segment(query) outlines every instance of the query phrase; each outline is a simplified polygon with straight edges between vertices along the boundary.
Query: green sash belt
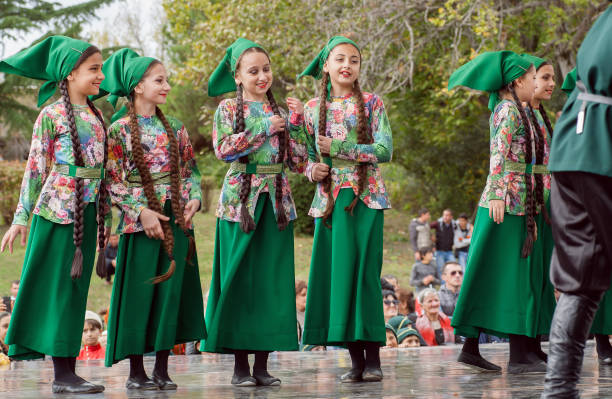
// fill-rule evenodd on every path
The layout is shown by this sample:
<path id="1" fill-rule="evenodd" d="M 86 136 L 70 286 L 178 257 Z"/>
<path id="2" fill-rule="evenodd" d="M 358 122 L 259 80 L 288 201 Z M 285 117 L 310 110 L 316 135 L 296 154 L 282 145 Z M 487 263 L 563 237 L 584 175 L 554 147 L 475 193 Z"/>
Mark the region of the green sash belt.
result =
<path id="1" fill-rule="evenodd" d="M 546 165 L 540 164 L 535 165 L 518 162 L 508 161 L 505 162 L 504 171 L 511 172 L 527 174 L 546 174 L 550 173 Z"/>
<path id="2" fill-rule="evenodd" d="M 52 171 L 61 174 L 73 177 L 91 179 L 103 179 L 105 176 L 105 169 L 101 167 L 82 167 L 74 165 L 66 164 L 54 164 Z"/>
<path id="3" fill-rule="evenodd" d="M 236 172 L 251 174 L 278 174 L 282 173 L 284 169 L 284 163 L 270 164 L 264 164 L 242 163 L 236 161 L 232 162 L 230 170 Z"/>
<path id="4" fill-rule="evenodd" d="M 171 179 L 170 172 L 158 172 L 154 173 L 150 173 L 153 181 L 153 184 L 171 184 Z M 132 175 L 127 178 L 127 185 L 129 188 L 142 186 L 142 181 L 140 175 Z"/>
<path id="5" fill-rule="evenodd" d="M 338 158 L 334 158 L 328 157 L 322 157 L 322 162 L 326 164 L 331 168 L 345 168 L 358 166 L 363 163 L 350 160 L 346 160 Z"/>

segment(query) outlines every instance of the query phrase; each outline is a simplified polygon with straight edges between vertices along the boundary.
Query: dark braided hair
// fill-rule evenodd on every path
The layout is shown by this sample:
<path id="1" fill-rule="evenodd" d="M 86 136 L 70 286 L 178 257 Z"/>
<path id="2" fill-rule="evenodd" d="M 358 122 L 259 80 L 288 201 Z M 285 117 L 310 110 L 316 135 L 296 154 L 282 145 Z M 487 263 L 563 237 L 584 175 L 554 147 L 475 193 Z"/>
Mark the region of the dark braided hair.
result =
<path id="1" fill-rule="evenodd" d="M 358 110 L 357 141 L 358 144 L 371 144 L 373 140 L 368 123 L 365 110 L 365 104 L 358 80 L 354 82 L 354 88 Z M 321 83 L 321 93 L 319 101 L 319 111 L 318 134 L 326 137 L 327 95 L 327 89 L 329 78 L 329 74 L 324 72 Z M 358 179 L 358 190 L 357 194 L 351 203 L 344 209 L 353 216 L 353 211 L 362 193 L 364 192 L 367 181 L 368 163 L 360 163 L 357 167 Z M 333 213 L 334 204 L 333 195 L 331 191 L 331 169 L 330 172 L 322 181 L 323 191 L 327 194 L 328 200 L 323 215 L 323 220 L 327 227 L 331 226 L 325 222 Z M 324 156 L 329 156 L 329 154 L 321 154 Z"/>
<path id="2" fill-rule="evenodd" d="M 521 255 L 524 258 L 528 257 L 532 250 L 535 239 L 535 202 L 531 175 L 525 174 L 526 196 L 526 213 L 527 235 L 522 248 Z M 532 138 L 531 125 L 521 102 L 514 89 L 514 83 L 507 85 L 507 89 L 511 94 L 519 111 L 525 134 L 525 164 L 531 164 L 533 159 L 532 154 Z"/>
<path id="3" fill-rule="evenodd" d="M 241 183 L 239 193 L 239 197 L 241 204 L 240 215 L 240 227 L 243 232 L 248 233 L 256 229 L 255 223 L 248 211 L 247 204 L 251 188 L 252 175 L 245 173 L 241 177 Z M 289 222 L 283 206 L 283 173 L 278 173 L 275 179 L 275 200 L 277 211 L 277 223 L 279 230 L 283 230 L 287 227 Z M 237 88 L 236 107 L 236 119 L 234 127 L 234 134 L 245 131 L 243 87 L 240 83 Z M 285 128 L 284 132 L 278 133 L 279 141 L 279 148 L 278 163 L 284 163 L 286 158 L 287 148 L 287 132 Z M 270 88 L 266 93 L 267 98 L 273 111 L 275 116 L 281 116 L 279 107 L 275 100 Z M 242 56 L 251 52 L 259 52 L 269 56 L 262 48 L 254 47 L 244 51 L 239 58 L 236 64 L 236 70 L 238 70 Z M 248 155 L 239 158 L 239 163 L 248 163 Z"/>
<path id="4" fill-rule="evenodd" d="M 83 268 L 83 256 L 81 246 L 83 241 L 84 231 L 84 211 L 87 204 L 83 201 L 84 193 L 84 183 L 82 178 L 75 177 L 75 195 L 73 238 L 75 249 L 71 270 L 71 279 L 77 279 L 81 277 Z M 65 79 L 59 82 L 59 87 L 63 103 L 66 109 L 75 166 L 84 167 L 83 154 L 77 128 L 73 109 L 68 89 L 68 81 Z M 101 52 L 96 46 L 89 46 L 81 55 L 75 64 L 73 70 L 77 68 L 92 55 Z M 104 241 L 104 228 L 102 225 L 102 238 Z M 102 118 L 94 111 L 99 120 Z M 104 145 L 105 151 L 105 160 L 106 158 L 106 145 Z M 102 122 L 105 132 L 106 130 L 103 121 Z"/>
<path id="5" fill-rule="evenodd" d="M 531 119 L 535 132 L 534 136 L 536 147 L 536 158 L 535 163 L 539 165 L 543 164 L 544 160 L 545 135 L 540 128 L 540 126 L 534 111 L 530 103 L 528 103 Z M 550 225 L 550 218 L 544 202 L 544 188 L 543 175 L 538 173 L 539 174 L 534 174 L 535 184 L 535 200 L 537 205 L 541 209 L 546 223 Z"/>

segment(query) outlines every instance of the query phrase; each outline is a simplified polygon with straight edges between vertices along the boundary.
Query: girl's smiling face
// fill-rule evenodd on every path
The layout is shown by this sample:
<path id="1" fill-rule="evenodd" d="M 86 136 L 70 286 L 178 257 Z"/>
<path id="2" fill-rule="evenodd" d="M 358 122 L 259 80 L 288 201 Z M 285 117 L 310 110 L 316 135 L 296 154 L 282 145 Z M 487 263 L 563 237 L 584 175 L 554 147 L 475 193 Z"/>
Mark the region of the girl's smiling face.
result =
<path id="1" fill-rule="evenodd" d="M 134 90 L 135 95 L 145 102 L 157 105 L 166 103 L 167 96 L 171 88 L 168 82 L 168 77 L 165 67 L 159 62 L 153 62 L 145 74 Z"/>
<path id="2" fill-rule="evenodd" d="M 101 53 L 95 52 L 81 63 L 81 64 L 70 73 L 67 78 L 69 86 L 76 92 L 85 96 L 98 95 L 101 82 L 106 78 L 102 72 L 102 67 L 103 61 Z"/>
<path id="3" fill-rule="evenodd" d="M 354 82 L 359 78 L 360 69 L 361 55 L 356 47 L 347 43 L 343 43 L 333 48 L 328 57 L 328 58 L 323 67 L 323 71 L 329 74 L 331 82 L 333 87 L 353 87 Z"/>
<path id="4" fill-rule="evenodd" d="M 534 100 L 550 100 L 552 96 L 555 85 L 555 77 L 554 68 L 550 64 L 546 64 L 541 66 L 538 70 L 536 74 L 536 81 L 537 87 L 534 94 Z"/>
<path id="5" fill-rule="evenodd" d="M 273 81 L 273 76 L 269 59 L 267 54 L 258 48 L 252 48 L 244 52 L 241 56 L 238 62 L 235 77 L 236 86 L 242 84 L 245 94 L 245 98 L 257 101 L 265 101 L 267 91 L 270 89 Z"/>

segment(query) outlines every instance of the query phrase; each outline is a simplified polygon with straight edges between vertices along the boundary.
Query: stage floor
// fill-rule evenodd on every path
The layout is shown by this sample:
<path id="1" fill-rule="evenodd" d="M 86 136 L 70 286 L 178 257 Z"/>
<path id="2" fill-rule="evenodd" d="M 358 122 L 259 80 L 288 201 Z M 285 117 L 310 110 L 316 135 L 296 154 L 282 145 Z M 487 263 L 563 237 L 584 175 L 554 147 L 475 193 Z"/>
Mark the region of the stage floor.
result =
<path id="1" fill-rule="evenodd" d="M 280 387 L 235 388 L 229 384 L 233 368 L 233 358 L 229 355 L 174 356 L 170 358 L 170 374 L 179 386 L 178 391 L 129 392 L 123 387 L 129 371 L 128 361 L 123 361 L 111 368 L 104 368 L 102 361 L 78 362 L 77 371 L 88 380 L 105 385 L 106 391 L 102 394 L 82 396 L 78 398 L 241 398 L 386 398 L 390 399 L 409 398 L 538 398 L 542 389 L 544 374 L 521 375 L 517 376 L 505 373 L 508 350 L 507 344 L 490 344 L 481 346 L 481 353 L 490 360 L 503 366 L 504 370 L 501 374 L 477 373 L 460 365 L 455 360 L 461 347 L 457 346 L 388 350 L 380 351 L 385 379 L 379 383 L 341 384 L 337 377 L 349 367 L 350 361 L 347 350 L 321 352 L 288 352 L 271 354 L 269 364 L 271 373 L 284 381 Z M 5 399 L 42 398 L 53 397 L 50 384 L 53 379 L 52 362 L 46 361 L 13 362 L 10 369 L 0 366 L 0 397 Z M 599 367 L 592 342 L 587 347 L 580 388 L 583 398 L 599 398 L 612 397 L 612 367 Z M 148 372 L 152 370 L 154 357 L 147 357 L 144 364 Z M 67 398 L 67 395 L 55 395 L 59 398 Z"/>

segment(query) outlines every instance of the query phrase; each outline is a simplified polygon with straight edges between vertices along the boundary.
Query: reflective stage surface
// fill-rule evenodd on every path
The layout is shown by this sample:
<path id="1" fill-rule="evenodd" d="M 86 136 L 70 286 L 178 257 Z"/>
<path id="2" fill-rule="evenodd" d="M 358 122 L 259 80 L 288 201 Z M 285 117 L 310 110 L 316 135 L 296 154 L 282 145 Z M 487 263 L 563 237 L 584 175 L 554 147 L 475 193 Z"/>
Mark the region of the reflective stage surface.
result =
<path id="1" fill-rule="evenodd" d="M 129 371 L 128 361 L 123 361 L 111 368 L 103 368 L 103 360 L 77 363 L 77 372 L 89 381 L 105 384 L 105 393 L 94 395 L 76 396 L 80 398 L 241 398 L 412 398 L 539 398 L 545 374 L 511 375 L 505 373 L 508 351 L 507 344 L 491 344 L 481 346 L 481 352 L 489 360 L 503 366 L 504 372 L 500 374 L 477 373 L 460 365 L 455 361 L 460 347 L 456 346 L 407 349 L 381 350 L 384 380 L 378 383 L 341 384 L 338 378 L 351 364 L 346 350 L 301 353 L 295 352 L 275 353 L 270 356 L 269 368 L 272 374 L 282 379 L 281 387 L 235 388 L 229 384 L 233 369 L 233 359 L 231 355 L 174 356 L 170 358 L 170 375 L 179 387 L 178 391 L 129 392 L 123 387 Z M 0 398 L 42 398 L 53 397 L 50 384 L 53 379 L 52 362 L 45 361 L 13 362 L 10 368 L 0 366 Z M 592 342 L 587 347 L 580 388 L 583 398 L 612 398 L 612 367 L 599 367 Z M 145 366 L 149 374 L 152 370 L 154 357 L 145 357 Z M 70 397 L 65 395 L 55 395 L 59 398 Z"/>

